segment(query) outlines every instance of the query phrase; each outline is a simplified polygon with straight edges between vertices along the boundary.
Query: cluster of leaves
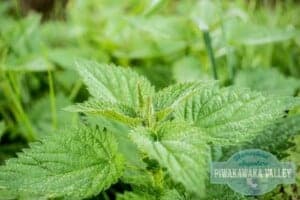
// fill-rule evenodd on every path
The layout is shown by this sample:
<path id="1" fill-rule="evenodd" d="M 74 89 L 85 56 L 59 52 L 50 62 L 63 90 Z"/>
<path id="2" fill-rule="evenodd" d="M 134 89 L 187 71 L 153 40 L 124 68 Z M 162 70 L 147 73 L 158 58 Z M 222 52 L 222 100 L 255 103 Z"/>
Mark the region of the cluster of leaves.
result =
<path id="1" fill-rule="evenodd" d="M 43 20 L 38 13 L 29 13 L 26 17 L 21 15 L 16 8 L 16 1 L 0 1 L 0 162 L 2 163 L 33 141 L 42 141 L 29 144 L 29 148 L 13 159 L 9 159 L 0 171 L 0 199 L 26 199 L 65 198 L 70 199 L 95 198 L 105 199 L 109 197 L 122 199 L 247 199 L 223 186 L 211 186 L 207 177 L 209 160 L 225 160 L 239 149 L 258 148 L 271 152 L 281 159 L 291 160 L 299 166 L 299 138 L 300 126 L 299 109 L 290 109 L 300 101 L 292 96 L 299 96 L 300 87 L 299 26 L 298 14 L 300 6 L 292 1 L 276 3 L 274 7 L 261 6 L 259 1 L 228 1 L 188 0 L 184 1 L 144 0 L 117 1 L 107 0 L 69 0 L 64 20 Z M 262 198 L 269 199 L 274 196 L 279 199 L 299 198 L 299 189 L 280 186 L 277 190 Z M 78 69 L 82 82 L 75 71 L 74 62 L 78 58 L 92 59 L 103 63 L 114 63 L 122 67 L 80 61 Z M 219 78 L 218 82 L 213 81 L 211 65 L 213 60 Z M 81 102 L 90 96 L 84 88 L 83 82 L 92 96 L 85 102 L 71 106 L 75 102 Z M 223 87 L 230 84 L 234 86 Z"/>
<path id="2" fill-rule="evenodd" d="M 97 195 L 119 181 L 130 185 L 131 190 L 116 195 L 118 199 L 199 199 L 205 196 L 205 187 L 211 158 L 210 149 L 217 145 L 225 146 L 242 144 L 262 135 L 261 131 L 284 115 L 284 111 L 300 104 L 299 98 L 276 96 L 269 96 L 247 90 L 232 87 L 228 88 L 219 88 L 215 82 L 196 82 L 176 84 L 156 92 L 153 86 L 143 77 L 128 69 L 81 60 L 78 64 L 78 70 L 92 97 L 86 102 L 67 107 L 66 110 L 94 116 L 95 121 L 101 116 L 110 121 L 120 123 L 125 126 L 128 131 L 113 129 L 106 125 L 104 130 L 93 127 L 93 123 L 87 120 L 85 125 L 55 133 L 37 143 L 33 143 L 16 158 L 10 159 L 0 168 L 0 179 L 1 193 L 10 198 L 58 198 L 62 197 L 76 199 L 88 198 Z"/>

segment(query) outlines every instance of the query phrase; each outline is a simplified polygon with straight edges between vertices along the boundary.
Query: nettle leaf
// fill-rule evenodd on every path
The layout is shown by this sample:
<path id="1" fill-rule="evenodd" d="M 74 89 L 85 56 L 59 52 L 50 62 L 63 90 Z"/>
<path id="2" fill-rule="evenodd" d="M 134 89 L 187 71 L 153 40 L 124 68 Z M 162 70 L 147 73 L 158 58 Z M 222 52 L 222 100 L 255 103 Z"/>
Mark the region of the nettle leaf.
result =
<path id="1" fill-rule="evenodd" d="M 146 166 L 142 166 L 142 167 L 138 165 L 131 165 L 131 163 L 128 163 L 126 170 L 125 170 L 123 175 L 121 178 L 122 181 L 129 184 L 134 187 L 148 188 L 152 189 L 156 189 L 155 186 L 155 180 L 153 174 L 146 169 Z M 143 164 L 145 165 L 144 161 Z"/>
<path id="2" fill-rule="evenodd" d="M 63 130 L 59 134 L 51 135 L 40 142 L 32 143 L 30 149 L 26 149 L 15 158 L 9 159 L 5 166 L 1 166 L 0 171 L 0 189 L 14 192 L 16 196 L 31 195 L 47 198 L 53 198 L 64 197 L 72 199 L 81 199 L 93 196 L 108 188 L 111 184 L 115 183 L 122 174 L 123 168 L 123 158 L 117 153 L 117 144 L 112 134 L 106 132 L 102 132 L 97 129 L 91 129 L 86 127 L 76 128 Z"/>
<path id="3" fill-rule="evenodd" d="M 142 120 L 137 116 L 137 114 L 133 108 L 121 104 L 108 102 L 99 101 L 94 99 L 93 99 L 88 100 L 88 101 L 74 105 L 65 108 L 66 111 L 75 112 L 81 112 L 89 114 L 95 114 L 95 115 L 99 114 L 110 119 L 111 119 L 122 122 L 129 125 L 135 125 L 139 123 L 141 123 Z"/>
<path id="4" fill-rule="evenodd" d="M 166 168 L 173 180 L 183 184 L 187 190 L 200 196 L 203 196 L 204 192 L 204 184 L 207 173 L 206 169 L 210 151 L 205 139 L 197 128 L 192 128 L 188 125 L 179 123 L 169 122 L 161 125 L 156 130 L 151 130 L 141 127 L 137 128 L 131 132 L 131 137 L 132 139 L 144 153 L 148 154 L 152 159 L 156 159 L 162 167 Z"/>
<path id="5" fill-rule="evenodd" d="M 238 20 L 227 20 L 225 23 L 226 30 L 228 37 L 228 42 L 233 44 L 254 45 L 264 45 L 272 43 L 281 42 L 287 41 L 293 39 L 298 33 L 296 29 L 291 29 L 287 27 L 286 28 L 280 27 L 272 27 L 263 25 L 245 23 L 244 21 Z"/>
<path id="6" fill-rule="evenodd" d="M 163 191 L 162 194 L 157 194 L 156 196 L 154 195 L 143 192 L 136 192 L 138 191 L 132 192 L 126 192 L 123 194 L 118 194 L 117 196 L 117 200 L 183 200 L 187 199 L 183 197 L 175 190 L 165 190 L 167 191 Z"/>
<path id="7" fill-rule="evenodd" d="M 158 199 L 154 196 L 147 193 L 141 192 L 126 192 L 123 194 L 118 194 L 117 196 L 117 200 L 156 200 Z"/>
<path id="8" fill-rule="evenodd" d="M 194 56 L 185 56 L 184 58 L 180 59 L 174 63 L 172 70 L 172 72 L 174 79 L 178 82 L 189 82 L 201 80 L 211 80 L 212 78 L 204 71 L 202 67 L 201 62 L 198 57 Z"/>
<path id="9" fill-rule="evenodd" d="M 255 69 L 249 69 L 238 72 L 235 82 L 238 85 L 242 87 L 247 87 L 253 90 L 255 90 L 273 94 L 280 95 L 289 95 L 293 96 L 296 93 L 297 89 L 300 89 L 300 81 L 291 77 L 286 77 L 278 71 L 275 69 L 266 69 L 259 68 Z"/>
<path id="10" fill-rule="evenodd" d="M 130 127 L 120 123 L 106 119 L 102 117 L 89 115 L 84 117 L 84 121 L 90 126 L 94 127 L 96 126 L 102 129 L 106 129 L 113 133 L 118 142 L 118 148 L 120 152 L 124 158 L 126 167 L 124 171 L 120 180 L 125 183 L 137 186 L 144 186 L 149 187 L 150 185 L 154 185 L 153 177 L 152 174 L 147 171 L 146 167 L 146 163 L 142 161 L 141 153 L 138 149 L 136 145 L 128 136 L 129 131 L 131 130 Z"/>
<path id="11" fill-rule="evenodd" d="M 77 122 L 78 117 L 77 113 L 71 113 L 63 111 L 62 109 L 66 106 L 71 104 L 71 102 L 65 95 L 61 93 L 57 93 L 55 97 L 55 109 L 57 120 L 56 127 L 53 127 L 53 122 L 52 124 L 53 119 L 51 106 L 50 101 L 51 101 L 49 95 L 44 96 L 32 103 L 32 105 L 30 108 L 29 117 L 33 125 L 34 130 L 37 134 L 37 138 L 41 138 L 46 135 L 53 134 L 53 132 L 57 129 L 63 128 L 67 126 L 68 125 L 75 125 Z"/>
<path id="12" fill-rule="evenodd" d="M 194 125 L 200 128 L 211 136 L 215 141 L 224 145 L 229 144 L 234 144 L 243 142 L 249 139 L 253 139 L 255 135 L 267 125 L 273 122 L 284 115 L 284 111 L 295 105 L 297 102 L 299 105 L 299 99 L 288 97 L 264 96 L 260 93 L 250 91 L 246 89 L 229 88 L 217 89 L 206 88 L 201 90 L 195 95 L 187 100 L 180 108 L 175 111 L 174 115 L 177 120 L 182 121 L 193 122 Z"/>
<path id="13" fill-rule="evenodd" d="M 4 70 L 6 71 L 10 71 L 23 72 L 23 71 L 28 72 L 44 72 L 50 70 L 54 70 L 55 68 L 51 62 L 49 61 L 44 57 L 39 55 L 33 54 L 34 55 L 29 55 L 23 58 L 21 58 L 17 59 L 16 57 L 12 56 L 11 55 L 8 59 L 8 63 L 5 66 Z"/>
<path id="14" fill-rule="evenodd" d="M 164 192 L 161 198 L 161 200 L 183 200 L 188 199 L 179 194 L 177 190 L 173 189 L 172 190 L 168 190 Z"/>
<path id="15" fill-rule="evenodd" d="M 207 188 L 209 194 L 210 194 L 208 198 L 206 199 L 209 200 L 223 199 L 230 200 L 254 200 L 254 198 L 250 197 L 246 197 L 243 195 L 236 192 L 231 189 L 226 185 L 213 184 L 209 184 Z"/>
<path id="16" fill-rule="evenodd" d="M 78 61 L 77 64 L 79 72 L 91 95 L 95 98 L 99 100 L 108 102 L 125 104 L 134 108 L 137 108 L 141 106 L 140 95 L 143 99 L 154 94 L 154 89 L 148 80 L 141 76 L 140 76 L 132 70 L 119 67 L 113 65 L 99 64 L 95 62 L 85 61 Z"/>
<path id="17" fill-rule="evenodd" d="M 243 148 L 259 148 L 267 151 L 275 155 L 279 158 L 279 159 L 287 155 L 283 152 L 292 146 L 293 146 L 291 143 L 291 139 L 298 134 L 300 134 L 300 114 L 296 115 L 290 116 L 289 117 L 283 118 L 268 126 L 263 130 L 261 132 L 254 140 L 248 141 L 244 146 L 243 144 Z"/>
<path id="18" fill-rule="evenodd" d="M 157 113 L 158 120 L 162 119 L 167 116 L 172 112 L 184 101 L 193 95 L 202 87 L 210 85 L 212 86 L 215 82 L 197 82 L 193 83 L 184 83 L 172 85 L 162 90 L 158 91 L 155 95 L 153 100 L 154 108 Z"/>

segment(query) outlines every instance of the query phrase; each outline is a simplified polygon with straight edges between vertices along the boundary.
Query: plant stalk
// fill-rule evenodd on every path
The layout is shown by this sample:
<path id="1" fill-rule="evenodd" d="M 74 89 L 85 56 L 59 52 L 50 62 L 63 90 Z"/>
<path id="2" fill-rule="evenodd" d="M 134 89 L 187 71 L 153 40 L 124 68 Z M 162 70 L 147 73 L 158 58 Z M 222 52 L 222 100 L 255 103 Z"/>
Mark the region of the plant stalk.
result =
<path id="1" fill-rule="evenodd" d="M 208 55 L 210 60 L 213 73 L 213 76 L 215 80 L 218 80 L 218 78 L 216 62 L 214 54 L 212 47 L 212 44 L 210 35 L 209 31 L 204 31 L 203 33 L 203 37 L 205 44 Z"/>

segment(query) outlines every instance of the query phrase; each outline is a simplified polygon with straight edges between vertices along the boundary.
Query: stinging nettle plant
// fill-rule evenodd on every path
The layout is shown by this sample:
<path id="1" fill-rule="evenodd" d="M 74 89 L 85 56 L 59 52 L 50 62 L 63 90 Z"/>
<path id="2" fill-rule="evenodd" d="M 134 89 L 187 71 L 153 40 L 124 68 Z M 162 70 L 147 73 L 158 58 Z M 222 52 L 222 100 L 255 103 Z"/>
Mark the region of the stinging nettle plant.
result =
<path id="1" fill-rule="evenodd" d="M 18 154 L 18 158 L 11 158 L 0 169 L 0 199 L 84 199 L 96 196 L 118 182 L 129 184 L 131 189 L 117 195 L 117 200 L 138 199 L 198 199 L 205 198 L 205 186 L 208 182 L 209 163 L 211 159 L 211 150 L 213 146 L 230 146 L 239 145 L 254 139 L 261 133 L 263 129 L 284 116 L 286 111 L 299 104 L 299 99 L 285 96 L 267 96 L 260 93 L 234 87 L 220 88 L 216 82 L 196 82 L 177 84 L 172 85 L 160 91 L 156 91 L 149 81 L 132 70 L 112 65 L 107 65 L 83 60 L 77 63 L 79 73 L 92 96 L 88 101 L 65 108 L 67 111 L 84 113 L 87 117 L 86 125 L 79 123 L 78 127 L 67 128 L 45 138 L 38 142 L 31 143 L 29 148 Z M 90 121 L 101 123 L 105 121 L 104 129 L 100 128 Z"/>

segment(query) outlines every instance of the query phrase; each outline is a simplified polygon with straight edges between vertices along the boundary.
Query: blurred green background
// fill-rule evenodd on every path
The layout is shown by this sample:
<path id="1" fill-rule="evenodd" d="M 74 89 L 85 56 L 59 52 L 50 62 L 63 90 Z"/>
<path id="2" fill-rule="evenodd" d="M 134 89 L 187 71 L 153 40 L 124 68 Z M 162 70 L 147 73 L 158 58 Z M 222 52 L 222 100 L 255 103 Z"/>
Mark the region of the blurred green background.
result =
<path id="1" fill-rule="evenodd" d="M 299 96 L 300 82 L 300 2 L 295 0 L 278 1 L 274 0 L 183 0 L 130 0 L 124 1 L 114 0 L 0 0 L 0 163 L 12 156 L 29 142 L 34 141 L 64 126 L 77 123 L 80 117 L 76 114 L 65 112 L 61 109 L 75 102 L 79 102 L 87 98 L 88 94 L 74 69 L 76 59 L 86 58 L 105 63 L 112 63 L 131 68 L 144 75 L 159 89 L 173 83 L 200 80 L 218 79 L 222 86 L 236 85 L 271 94 Z M 295 135 L 300 132 L 300 118 L 297 109 L 288 114 L 293 118 L 293 125 L 278 130 L 278 138 L 285 131 L 292 129 L 294 134 L 287 134 L 285 147 L 272 144 L 265 148 L 283 159 L 292 159 L 299 167 L 300 161 L 300 137 Z M 267 199 L 299 199 L 300 189 L 297 185 L 279 188 L 268 196 L 261 197 Z"/>

